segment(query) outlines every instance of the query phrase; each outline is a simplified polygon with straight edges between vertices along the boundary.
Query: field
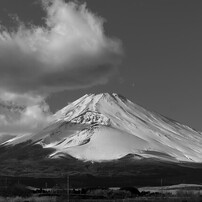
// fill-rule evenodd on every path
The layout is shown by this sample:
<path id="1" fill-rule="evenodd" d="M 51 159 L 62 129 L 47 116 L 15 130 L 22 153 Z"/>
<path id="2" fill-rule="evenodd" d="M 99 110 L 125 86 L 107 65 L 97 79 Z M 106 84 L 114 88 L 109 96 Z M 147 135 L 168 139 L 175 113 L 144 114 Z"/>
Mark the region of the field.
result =
<path id="1" fill-rule="evenodd" d="M 67 195 L 57 196 L 47 196 L 36 194 L 30 197 L 8 197 L 6 198 L 0 197 L 0 202 L 202 202 L 202 185 L 192 184 L 181 184 L 177 185 L 168 186 L 152 187 L 142 187 L 137 189 L 142 193 L 145 192 L 145 193 L 149 193 L 149 195 L 141 196 L 134 197 L 130 198 L 125 197 L 124 199 L 88 199 L 74 198 L 75 195 L 70 195 L 70 199 L 67 198 Z M 92 195 L 95 192 L 91 192 L 91 196 L 94 196 Z M 96 192 L 97 194 L 101 192 Z"/>
<path id="2" fill-rule="evenodd" d="M 149 197 L 139 198 L 121 199 L 108 200 L 98 199 L 80 199 L 78 200 L 74 199 L 70 199 L 69 202 L 202 202 L 202 198 L 195 196 L 194 198 L 192 197 L 163 197 L 165 198 L 159 197 Z M 36 197 L 26 198 L 17 197 L 13 198 L 0 198 L 0 202 L 68 202 L 68 200 L 67 199 L 63 199 L 52 197 Z"/>

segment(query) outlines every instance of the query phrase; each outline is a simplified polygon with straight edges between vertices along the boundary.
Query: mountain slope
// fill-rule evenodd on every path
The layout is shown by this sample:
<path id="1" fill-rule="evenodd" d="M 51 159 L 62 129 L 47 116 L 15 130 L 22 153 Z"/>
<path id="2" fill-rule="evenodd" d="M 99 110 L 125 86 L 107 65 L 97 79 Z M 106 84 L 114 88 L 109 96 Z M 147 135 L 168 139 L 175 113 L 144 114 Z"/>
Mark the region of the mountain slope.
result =
<path id="1" fill-rule="evenodd" d="M 3 145 L 14 145 L 31 140 L 31 144 L 38 144 L 45 148 L 50 148 L 55 150 L 49 156 L 49 158 L 57 158 L 69 155 L 81 160 L 90 161 L 101 161 L 118 159 L 130 154 L 134 154 L 134 159 L 155 158 L 176 162 L 180 161 L 193 162 L 202 162 L 202 134 L 184 125 L 178 123 L 162 116 L 156 113 L 151 112 L 133 103 L 121 95 L 104 93 L 96 95 L 92 94 L 84 96 L 60 110 L 54 115 L 52 123 L 46 128 L 39 133 L 22 136 L 7 141 Z"/>

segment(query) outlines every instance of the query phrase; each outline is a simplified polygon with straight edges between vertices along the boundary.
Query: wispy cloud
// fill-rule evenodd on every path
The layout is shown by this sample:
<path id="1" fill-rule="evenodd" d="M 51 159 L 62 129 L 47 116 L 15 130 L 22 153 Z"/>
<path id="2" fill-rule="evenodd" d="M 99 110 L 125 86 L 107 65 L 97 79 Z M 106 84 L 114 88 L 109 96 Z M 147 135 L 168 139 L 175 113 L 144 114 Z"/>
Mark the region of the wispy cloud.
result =
<path id="1" fill-rule="evenodd" d="M 43 99 L 44 98 L 39 96 L 33 97 L 30 95 L 26 94 L 22 95 L 11 93 L 1 92 L 0 95 L 0 137 L 2 133 L 3 134 L 7 133 L 12 134 L 22 134 L 36 132 L 45 127 L 52 119 L 52 115 L 49 109 L 49 107 Z"/>

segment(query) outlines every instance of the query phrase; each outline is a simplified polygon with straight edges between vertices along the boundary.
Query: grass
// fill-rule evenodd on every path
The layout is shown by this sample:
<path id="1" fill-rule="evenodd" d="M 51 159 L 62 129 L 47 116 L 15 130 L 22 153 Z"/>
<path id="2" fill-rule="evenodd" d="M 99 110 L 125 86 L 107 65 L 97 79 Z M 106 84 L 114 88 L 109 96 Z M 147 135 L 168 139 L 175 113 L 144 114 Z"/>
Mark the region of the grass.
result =
<path id="1" fill-rule="evenodd" d="M 57 201 L 56 197 L 32 197 L 26 198 L 18 197 L 10 198 L 12 197 L 5 198 L 1 198 L 0 196 L 0 202 L 57 202 Z"/>
<path id="2" fill-rule="evenodd" d="M 199 196 L 195 196 L 187 197 L 189 196 L 184 197 L 180 197 L 176 196 L 177 197 L 163 197 L 165 198 L 159 197 L 146 197 L 140 198 L 122 199 L 107 200 L 99 199 L 82 199 L 84 200 L 78 199 L 73 199 L 68 202 L 163 202 L 202 202 L 202 197 L 201 200 Z M 0 202 L 67 202 L 67 199 L 62 199 L 54 197 L 37 197 L 23 198 L 19 197 L 11 198 L 1 198 L 0 196 Z"/>

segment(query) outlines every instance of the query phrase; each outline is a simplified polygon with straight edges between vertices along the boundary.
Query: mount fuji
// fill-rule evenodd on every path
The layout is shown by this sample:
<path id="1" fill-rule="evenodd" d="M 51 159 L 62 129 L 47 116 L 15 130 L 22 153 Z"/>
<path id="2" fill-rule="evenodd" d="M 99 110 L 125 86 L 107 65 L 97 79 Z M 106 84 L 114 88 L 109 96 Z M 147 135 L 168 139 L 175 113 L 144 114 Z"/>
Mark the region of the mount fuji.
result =
<path id="1" fill-rule="evenodd" d="M 45 157 L 53 160 L 64 158 L 70 156 L 80 161 L 87 162 L 105 162 L 117 160 L 129 156 L 134 160 L 155 159 L 162 161 L 177 163 L 181 162 L 202 163 L 202 133 L 184 125 L 163 116 L 157 113 L 149 111 L 120 95 L 113 93 L 104 93 L 100 94 L 88 94 L 69 104 L 65 107 L 54 114 L 49 125 L 41 131 L 37 133 L 15 137 L 2 143 L 0 147 L 9 148 L 26 143 L 26 147 L 37 145 L 46 150 L 50 151 Z"/>

